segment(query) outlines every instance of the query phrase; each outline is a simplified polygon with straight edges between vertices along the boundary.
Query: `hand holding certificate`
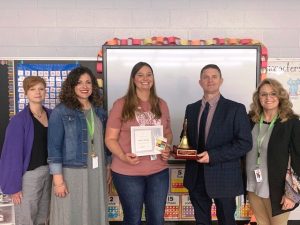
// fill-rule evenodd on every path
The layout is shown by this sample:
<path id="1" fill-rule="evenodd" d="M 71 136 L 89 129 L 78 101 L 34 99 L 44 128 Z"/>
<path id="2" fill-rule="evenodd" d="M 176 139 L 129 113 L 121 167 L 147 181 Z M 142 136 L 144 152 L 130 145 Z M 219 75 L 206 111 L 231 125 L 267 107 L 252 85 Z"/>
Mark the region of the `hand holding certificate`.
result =
<path id="1" fill-rule="evenodd" d="M 161 150 L 165 149 L 166 145 L 166 141 L 163 137 L 163 127 L 161 126 L 132 126 L 131 129 L 131 145 L 132 153 L 136 154 L 137 156 L 141 156 L 152 155 L 161 154 Z"/>

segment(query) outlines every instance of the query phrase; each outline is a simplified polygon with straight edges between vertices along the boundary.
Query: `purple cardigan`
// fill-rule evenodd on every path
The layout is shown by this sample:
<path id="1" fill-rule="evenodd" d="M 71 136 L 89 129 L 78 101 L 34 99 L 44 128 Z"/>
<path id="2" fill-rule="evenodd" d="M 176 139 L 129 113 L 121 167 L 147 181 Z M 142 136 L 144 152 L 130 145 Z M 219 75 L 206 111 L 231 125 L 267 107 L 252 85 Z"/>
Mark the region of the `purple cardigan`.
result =
<path id="1" fill-rule="evenodd" d="M 12 118 L 7 127 L 0 162 L 0 187 L 4 194 L 13 194 L 18 192 L 22 190 L 22 175 L 26 172 L 30 162 L 32 147 L 34 136 L 34 126 L 32 118 L 30 112 L 29 105 L 25 109 L 18 113 Z M 51 110 L 44 108 L 49 118 Z"/>

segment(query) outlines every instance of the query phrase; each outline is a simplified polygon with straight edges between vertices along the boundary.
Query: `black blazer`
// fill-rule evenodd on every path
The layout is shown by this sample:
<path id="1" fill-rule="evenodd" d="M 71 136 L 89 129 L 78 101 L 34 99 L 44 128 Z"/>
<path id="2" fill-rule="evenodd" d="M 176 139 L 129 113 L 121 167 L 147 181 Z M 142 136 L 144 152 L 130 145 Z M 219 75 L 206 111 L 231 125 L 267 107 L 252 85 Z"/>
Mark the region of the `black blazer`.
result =
<path id="1" fill-rule="evenodd" d="M 204 164 L 204 176 L 207 193 L 211 198 L 234 197 L 244 193 L 240 164 L 240 158 L 248 152 L 252 147 L 251 129 L 245 106 L 239 103 L 226 99 L 222 96 L 220 96 L 207 139 L 206 148 L 208 152 L 210 160 L 210 164 Z M 201 105 L 201 100 L 187 106 L 185 116 L 188 122 L 187 134 L 189 143 L 193 149 L 197 149 L 198 131 L 198 118 Z M 192 191 L 196 184 L 199 163 L 194 160 L 187 160 L 184 181 L 184 186 Z"/>
<path id="2" fill-rule="evenodd" d="M 289 211 L 294 210 L 281 210 L 282 205 L 280 204 L 282 197 L 284 194 L 285 179 L 289 156 L 289 149 L 291 152 L 292 163 L 291 165 L 295 172 L 300 176 L 300 122 L 298 118 L 294 118 L 282 123 L 279 119 L 276 121 L 269 140 L 267 153 L 268 171 L 269 186 L 270 196 L 272 211 L 273 216 Z M 299 205 L 297 205 L 293 208 L 295 208 Z"/>

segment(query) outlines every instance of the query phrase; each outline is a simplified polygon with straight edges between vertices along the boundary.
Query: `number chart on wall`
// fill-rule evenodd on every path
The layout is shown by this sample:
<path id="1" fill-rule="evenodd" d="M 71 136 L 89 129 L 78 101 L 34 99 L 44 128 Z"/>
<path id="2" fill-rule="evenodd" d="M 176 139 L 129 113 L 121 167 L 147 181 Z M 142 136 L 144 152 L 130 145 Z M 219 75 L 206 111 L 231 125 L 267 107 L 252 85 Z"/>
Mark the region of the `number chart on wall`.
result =
<path id="1" fill-rule="evenodd" d="M 0 154 L 4 138 L 5 130 L 11 117 L 12 117 L 26 106 L 28 102 L 24 93 L 23 86 L 23 81 L 26 76 L 41 76 L 46 80 L 47 90 L 47 97 L 44 103 L 45 107 L 54 108 L 59 101 L 58 98 L 61 86 L 63 81 L 67 75 L 68 72 L 75 66 L 81 65 L 89 68 L 99 80 L 98 83 L 103 83 L 99 81 L 103 74 L 98 74 L 96 70 L 97 58 L 84 57 L 84 58 L 75 57 L 65 58 L 67 57 L 59 58 L 52 57 L 46 58 L 28 58 L 0 58 L 0 84 L 1 88 L 0 97 L 1 108 L 0 115 L 1 120 L 0 127 Z M 58 65 L 62 65 L 61 69 Z"/>
<path id="2" fill-rule="evenodd" d="M 37 76 L 41 77 L 45 80 L 46 84 L 46 96 L 44 105 L 48 108 L 53 109 L 59 102 L 58 96 L 61 90 L 62 82 L 66 79 L 69 72 L 78 66 L 78 64 L 17 64 L 17 76 L 16 99 L 16 111 L 18 112 L 24 109 L 24 107 L 28 104 L 28 100 L 25 95 L 23 87 L 23 81 L 26 77 L 31 76 Z"/>

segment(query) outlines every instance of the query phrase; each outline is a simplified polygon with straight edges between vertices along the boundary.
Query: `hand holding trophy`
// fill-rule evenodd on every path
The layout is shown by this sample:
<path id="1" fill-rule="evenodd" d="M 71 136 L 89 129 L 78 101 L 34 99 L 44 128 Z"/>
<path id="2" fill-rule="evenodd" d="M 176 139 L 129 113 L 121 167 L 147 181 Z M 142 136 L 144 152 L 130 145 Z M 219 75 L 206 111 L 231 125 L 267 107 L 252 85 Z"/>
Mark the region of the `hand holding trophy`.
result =
<path id="1" fill-rule="evenodd" d="M 183 135 L 178 146 L 174 145 L 173 148 L 174 157 L 177 159 L 197 159 L 197 150 L 193 150 L 189 145 L 187 135 L 187 119 L 184 120 L 183 129 Z"/>

